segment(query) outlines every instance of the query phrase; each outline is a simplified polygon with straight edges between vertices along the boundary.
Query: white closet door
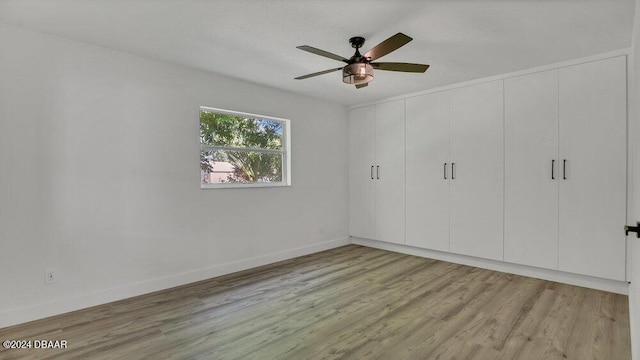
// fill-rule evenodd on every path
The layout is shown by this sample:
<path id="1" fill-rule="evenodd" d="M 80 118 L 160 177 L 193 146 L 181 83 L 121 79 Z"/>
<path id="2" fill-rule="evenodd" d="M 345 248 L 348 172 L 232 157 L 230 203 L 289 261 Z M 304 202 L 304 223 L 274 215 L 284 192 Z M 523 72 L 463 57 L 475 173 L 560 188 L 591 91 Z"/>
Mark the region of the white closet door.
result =
<path id="1" fill-rule="evenodd" d="M 375 239 L 375 211 L 376 207 L 375 186 L 375 179 L 371 179 L 375 174 L 375 106 L 354 109 L 350 112 L 348 128 L 349 134 L 349 234 L 352 236 Z"/>
<path id="2" fill-rule="evenodd" d="M 618 57 L 559 69 L 560 105 L 560 164 L 561 170 L 566 159 L 566 179 L 560 180 L 560 209 L 559 266 L 560 270 L 618 280 L 625 280 L 625 238 L 622 229 L 625 222 L 626 166 L 626 57 Z"/>
<path id="3" fill-rule="evenodd" d="M 506 79 L 504 84 L 505 108 L 505 221 L 504 256 L 505 261 L 551 269 L 558 268 L 558 140 L 558 70 L 552 70 Z"/>
<path id="4" fill-rule="evenodd" d="M 405 153 L 404 100 L 397 100 L 376 105 L 376 210 L 376 239 L 383 241 L 404 244 L 405 240 Z"/>
<path id="5" fill-rule="evenodd" d="M 406 99 L 406 245 L 443 251 L 449 251 L 449 183 L 450 179 L 449 142 L 449 92 L 440 92 Z"/>
<path id="6" fill-rule="evenodd" d="M 503 260 L 503 166 L 504 160 L 503 113 L 503 82 L 500 80 L 453 90 L 451 101 L 451 124 L 450 161 L 455 164 L 450 187 L 451 211 L 450 248 L 452 252 L 496 260 Z"/>

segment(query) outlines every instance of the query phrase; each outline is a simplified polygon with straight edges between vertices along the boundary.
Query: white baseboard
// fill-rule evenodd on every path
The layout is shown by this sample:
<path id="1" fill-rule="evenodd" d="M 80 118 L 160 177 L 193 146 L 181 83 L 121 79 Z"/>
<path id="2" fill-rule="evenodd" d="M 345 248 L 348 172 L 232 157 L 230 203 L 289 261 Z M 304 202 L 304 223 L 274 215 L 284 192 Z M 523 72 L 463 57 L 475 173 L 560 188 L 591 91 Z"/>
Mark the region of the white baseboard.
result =
<path id="1" fill-rule="evenodd" d="M 126 285 L 121 287 L 104 290 L 73 297 L 58 299 L 29 306 L 0 312 L 0 328 L 14 325 L 65 313 L 149 293 L 240 271 L 268 264 L 330 249 L 350 244 L 349 238 L 340 238 L 329 241 L 308 246 L 281 251 L 255 257 L 212 266 L 207 268 L 187 272 Z"/>
<path id="2" fill-rule="evenodd" d="M 538 268 L 534 267 L 478 258 L 473 257 L 413 247 L 399 244 L 395 244 L 374 240 L 352 237 L 351 243 L 359 245 L 417 256 L 450 262 L 465 265 L 508 273 L 557 282 L 600 290 L 621 294 L 628 295 L 629 291 L 629 284 L 626 282 L 599 278 L 553 270 Z"/>

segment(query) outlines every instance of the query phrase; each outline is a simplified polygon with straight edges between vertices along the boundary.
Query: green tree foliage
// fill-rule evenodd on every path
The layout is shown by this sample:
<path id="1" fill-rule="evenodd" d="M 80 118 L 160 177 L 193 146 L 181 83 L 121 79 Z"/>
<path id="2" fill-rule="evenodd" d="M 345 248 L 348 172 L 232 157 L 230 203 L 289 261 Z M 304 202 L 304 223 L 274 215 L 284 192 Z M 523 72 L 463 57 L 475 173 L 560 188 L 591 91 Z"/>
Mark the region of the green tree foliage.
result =
<path id="1" fill-rule="evenodd" d="M 267 149 L 278 150 L 282 149 L 282 123 L 274 120 L 250 118 L 241 116 L 200 111 L 200 136 L 201 144 L 216 146 L 232 147 L 235 149 L 214 149 L 202 151 L 200 160 L 201 170 L 207 173 L 211 173 L 216 162 L 227 162 L 233 165 L 233 173 L 228 175 L 227 182 L 241 183 L 282 181 L 282 155 L 278 153 L 272 153 L 257 151 L 249 149 Z M 245 151 L 241 148 L 250 148 Z"/>

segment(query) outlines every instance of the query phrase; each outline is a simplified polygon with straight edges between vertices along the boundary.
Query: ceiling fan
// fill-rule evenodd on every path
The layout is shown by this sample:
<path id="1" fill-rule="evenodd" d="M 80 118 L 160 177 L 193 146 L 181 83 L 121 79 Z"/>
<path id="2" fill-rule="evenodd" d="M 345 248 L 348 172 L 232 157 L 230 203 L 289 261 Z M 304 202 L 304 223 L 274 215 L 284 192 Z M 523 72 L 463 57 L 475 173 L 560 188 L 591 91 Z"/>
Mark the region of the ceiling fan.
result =
<path id="1" fill-rule="evenodd" d="M 341 70 L 343 71 L 343 82 L 350 84 L 354 84 L 357 89 L 367 86 L 369 82 L 373 80 L 373 69 L 391 71 L 419 73 L 424 73 L 429 67 L 429 65 L 421 64 L 394 62 L 371 62 L 394 51 L 403 46 L 412 40 L 412 38 L 402 33 L 397 33 L 374 47 L 362 56 L 359 51 L 366 40 L 362 37 L 353 37 L 349 39 L 351 46 L 356 49 L 354 55 L 348 59 L 332 53 L 306 45 L 298 46 L 297 48 L 308 52 L 343 62 L 347 64 L 346 66 L 322 71 L 294 78 L 300 80 Z"/>

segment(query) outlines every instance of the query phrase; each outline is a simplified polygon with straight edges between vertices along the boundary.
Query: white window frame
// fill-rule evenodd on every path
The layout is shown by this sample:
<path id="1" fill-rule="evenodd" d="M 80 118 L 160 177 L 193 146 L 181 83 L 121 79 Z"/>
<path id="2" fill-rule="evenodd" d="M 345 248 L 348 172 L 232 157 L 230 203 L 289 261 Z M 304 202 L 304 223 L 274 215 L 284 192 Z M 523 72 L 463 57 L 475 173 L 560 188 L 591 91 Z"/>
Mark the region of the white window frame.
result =
<path id="1" fill-rule="evenodd" d="M 290 120 L 276 117 L 228 110 L 204 106 L 200 106 L 198 113 L 198 123 L 200 126 L 200 111 L 205 111 L 251 118 L 277 121 L 283 123 L 282 140 L 282 150 L 244 147 L 217 146 L 200 144 L 200 151 L 207 149 L 220 150 L 233 150 L 252 151 L 266 153 L 275 153 L 282 154 L 283 158 L 282 169 L 282 181 L 278 182 L 231 183 L 224 183 L 202 184 L 202 180 L 199 175 L 200 185 L 201 189 L 218 189 L 241 188 L 255 188 L 276 187 L 291 186 L 291 156 L 290 152 L 291 146 L 290 133 Z"/>

